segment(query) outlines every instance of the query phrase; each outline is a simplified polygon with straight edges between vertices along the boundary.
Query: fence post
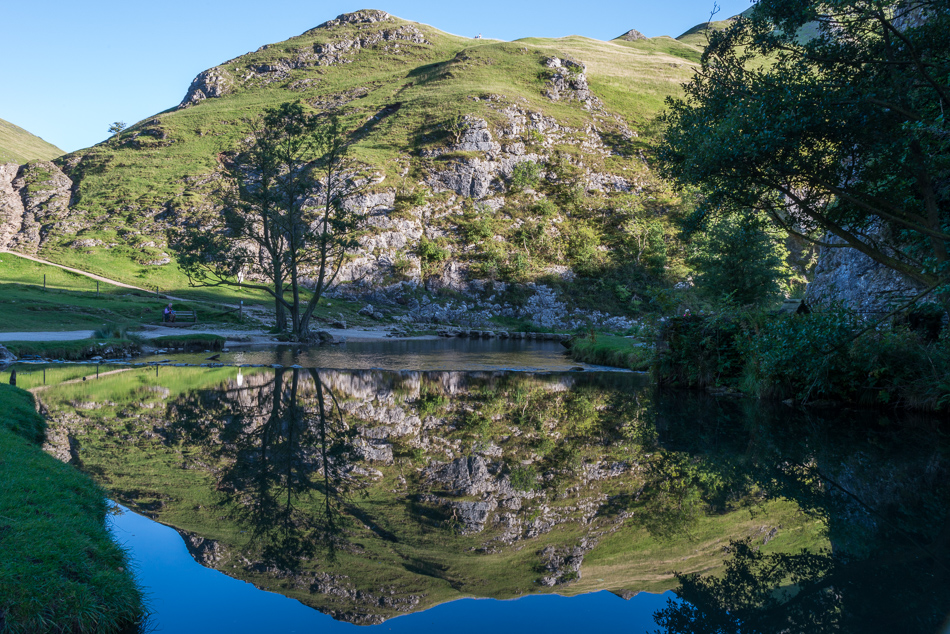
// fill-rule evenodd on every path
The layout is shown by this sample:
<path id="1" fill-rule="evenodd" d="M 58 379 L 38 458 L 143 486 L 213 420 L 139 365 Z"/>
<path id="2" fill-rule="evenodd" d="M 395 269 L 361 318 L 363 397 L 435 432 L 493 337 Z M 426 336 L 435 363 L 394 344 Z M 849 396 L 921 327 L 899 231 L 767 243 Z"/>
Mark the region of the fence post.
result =
<path id="1" fill-rule="evenodd" d="M 96 281 L 97 291 L 96 289 L 97 298 L 99 298 L 99 281 L 98 280 Z"/>
<path id="2" fill-rule="evenodd" d="M 43 285 L 44 291 L 46 288 L 46 274 L 43 275 L 44 281 Z"/>
<path id="3" fill-rule="evenodd" d="M 239 307 L 239 321 L 243 321 L 243 300 L 240 300 Z"/>

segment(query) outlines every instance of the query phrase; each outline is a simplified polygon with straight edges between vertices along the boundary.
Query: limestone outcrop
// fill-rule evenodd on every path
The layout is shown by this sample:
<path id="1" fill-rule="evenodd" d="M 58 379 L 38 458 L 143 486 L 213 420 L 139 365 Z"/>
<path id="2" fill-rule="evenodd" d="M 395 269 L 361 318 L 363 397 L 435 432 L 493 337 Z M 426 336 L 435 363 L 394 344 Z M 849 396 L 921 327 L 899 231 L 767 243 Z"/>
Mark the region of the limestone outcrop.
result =
<path id="1" fill-rule="evenodd" d="M 888 312 L 894 300 L 907 296 L 913 296 L 920 292 L 920 286 L 902 274 L 875 261 L 853 248 L 826 248 L 821 248 L 813 280 L 807 287 L 806 302 L 811 305 L 821 306 L 840 305 L 870 316 Z M 837 242 L 835 237 L 827 237 L 829 242 Z"/>
<path id="2" fill-rule="evenodd" d="M 69 205 L 73 183 L 56 165 L 48 161 L 36 161 L 21 166 L 11 163 L 0 165 L 0 249 L 8 249 L 33 254 L 39 250 L 51 232 L 61 235 L 74 235 L 82 226 L 76 217 L 70 214 Z"/>
<path id="3" fill-rule="evenodd" d="M 8 248 L 11 242 L 19 232 L 22 226 L 24 211 L 23 202 L 18 189 L 14 188 L 13 183 L 19 171 L 20 166 L 15 163 L 0 164 L 0 249 Z"/>
<path id="4" fill-rule="evenodd" d="M 634 41 L 643 40 L 647 39 L 645 35 L 635 29 L 631 29 L 625 33 L 617 38 L 616 39 L 624 41 Z"/>
<path id="5" fill-rule="evenodd" d="M 225 68 L 215 67 L 200 73 L 192 82 L 184 98 L 178 107 L 180 109 L 195 105 L 208 98 L 217 98 L 225 95 L 232 91 L 234 81 L 230 74 Z"/>

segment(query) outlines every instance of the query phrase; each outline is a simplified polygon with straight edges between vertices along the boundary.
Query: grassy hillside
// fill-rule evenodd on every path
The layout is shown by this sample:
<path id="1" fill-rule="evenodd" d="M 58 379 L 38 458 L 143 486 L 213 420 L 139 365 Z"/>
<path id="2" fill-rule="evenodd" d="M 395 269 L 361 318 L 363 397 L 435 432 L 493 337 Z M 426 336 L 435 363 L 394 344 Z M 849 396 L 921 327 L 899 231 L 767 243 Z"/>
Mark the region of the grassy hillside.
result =
<path id="1" fill-rule="evenodd" d="M 633 316 L 644 306 L 653 306 L 654 290 L 683 278 L 682 251 L 668 219 L 684 202 L 651 171 L 650 158 L 658 114 L 692 74 L 700 54 L 696 47 L 667 38 L 605 42 L 574 36 L 557 39 L 529 38 L 508 42 L 464 38 L 388 16 L 373 22 L 360 12 L 226 62 L 198 76 L 182 107 L 173 107 L 136 124 L 106 142 L 56 160 L 73 185 L 59 200 L 69 199 L 68 222 L 52 212 L 35 214 L 41 225 L 39 251 L 44 258 L 145 288 L 179 295 L 188 283 L 167 243 L 167 232 L 214 205 L 223 156 L 247 136 L 251 123 L 267 108 L 298 99 L 317 112 L 336 109 L 355 144 L 354 155 L 377 179 L 372 193 L 397 199 L 376 212 L 356 255 L 363 262 L 341 276 L 357 289 L 387 289 L 389 299 L 408 305 L 415 295 L 442 289 L 475 297 L 464 285 L 472 281 L 504 285 L 503 305 L 521 307 L 533 293 L 528 284 L 548 284 L 568 305 L 564 315 L 583 310 Z M 492 150 L 462 150 L 450 130 L 458 117 L 485 127 L 493 142 Z M 533 164 L 534 176 L 518 186 L 513 179 L 513 165 Z M 486 183 L 477 194 L 450 183 L 461 176 Z"/>
<path id="2" fill-rule="evenodd" d="M 62 150 L 25 130 L 7 121 L 0 119 L 0 163 L 11 162 L 22 164 L 32 160 L 51 160 L 65 154 Z"/>
<path id="3" fill-rule="evenodd" d="M 44 255 L 61 263 L 78 264 L 92 271 L 107 271 L 122 281 L 171 289 L 183 281 L 174 263 L 161 267 L 142 266 L 141 261 L 162 256 L 160 242 L 165 226 L 194 206 L 206 203 L 209 176 L 219 169 L 218 155 L 233 148 L 246 133 L 248 122 L 267 107 L 299 98 L 318 110 L 334 106 L 343 108 L 345 126 L 360 136 L 355 155 L 384 176 L 382 187 L 396 187 L 446 163 L 419 160 L 420 151 L 446 145 L 445 124 L 453 114 L 469 114 L 484 118 L 492 127 L 504 124 L 501 106 L 508 104 L 555 119 L 559 125 L 580 131 L 594 124 L 606 134 L 616 133 L 621 122 L 639 134 L 633 144 L 642 148 L 650 133 L 650 124 L 667 96 L 679 93 L 679 85 L 689 77 L 697 51 L 672 41 L 628 43 L 604 42 L 578 37 L 555 39 L 530 38 L 509 43 L 462 38 L 422 25 L 396 19 L 378 28 L 412 30 L 423 43 L 404 41 L 346 51 L 347 64 L 293 68 L 295 61 L 324 45 L 368 37 L 378 26 L 345 24 L 312 30 L 284 42 L 271 45 L 216 67 L 229 91 L 224 96 L 206 99 L 189 108 L 168 110 L 135 125 L 108 142 L 63 158 L 60 162 L 78 187 L 72 210 L 84 226 L 77 235 L 115 246 L 78 251 L 69 246 L 75 236 L 52 238 L 43 248 Z M 604 114 L 591 113 L 572 100 L 553 101 L 543 95 L 548 79 L 543 61 L 551 55 L 584 61 L 591 90 L 603 103 Z M 611 165 L 597 167 L 612 172 L 643 171 L 639 158 L 615 156 Z M 578 145 L 569 142 L 553 148 L 584 156 Z M 398 103 L 398 111 L 386 116 L 386 108 Z"/>

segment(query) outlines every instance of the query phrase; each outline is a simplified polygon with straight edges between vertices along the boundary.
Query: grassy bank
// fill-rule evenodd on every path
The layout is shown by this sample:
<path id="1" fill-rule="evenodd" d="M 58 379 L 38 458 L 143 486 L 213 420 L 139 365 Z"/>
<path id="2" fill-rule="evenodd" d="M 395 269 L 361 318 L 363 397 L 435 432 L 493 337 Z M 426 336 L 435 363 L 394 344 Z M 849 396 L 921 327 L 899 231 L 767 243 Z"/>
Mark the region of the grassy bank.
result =
<path id="1" fill-rule="evenodd" d="M 45 341 L 29 342 L 21 341 L 1 342 L 4 346 L 20 359 L 27 357 L 35 356 L 47 359 L 57 359 L 74 361 L 89 359 L 96 356 L 102 356 L 108 358 L 121 357 L 139 349 L 137 342 L 129 339 L 100 339 L 96 338 L 70 341 Z"/>
<path id="2" fill-rule="evenodd" d="M 195 334 L 164 336 L 151 339 L 149 343 L 155 346 L 173 349 L 181 349 L 187 351 L 198 351 L 207 350 L 218 351 L 222 349 L 226 341 L 225 337 L 213 334 L 193 333 Z"/>
<path id="3" fill-rule="evenodd" d="M 83 474 L 43 452 L 39 447 L 44 435 L 44 420 L 35 412 L 32 395 L 15 387 L 0 385 L 0 466 L 0 545 L 0 630 L 7 632 L 118 632 L 144 621 L 143 598 L 130 573 L 127 555 L 111 538 L 105 526 L 107 503 L 103 490 Z"/>
<path id="4" fill-rule="evenodd" d="M 645 371 L 649 369 L 653 359 L 653 351 L 634 340 L 623 337 L 604 335 L 597 335 L 596 338 L 573 339 L 569 352 L 570 358 L 577 361 L 592 364 L 624 368 L 637 371 Z"/>

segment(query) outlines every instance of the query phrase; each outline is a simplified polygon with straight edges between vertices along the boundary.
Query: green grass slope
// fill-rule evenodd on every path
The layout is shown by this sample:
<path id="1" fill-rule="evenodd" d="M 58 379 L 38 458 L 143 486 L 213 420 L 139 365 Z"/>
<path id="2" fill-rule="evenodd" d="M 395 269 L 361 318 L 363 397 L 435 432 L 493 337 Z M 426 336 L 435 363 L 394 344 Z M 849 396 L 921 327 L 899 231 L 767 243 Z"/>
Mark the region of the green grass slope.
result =
<path id="1" fill-rule="evenodd" d="M 0 119 L 0 163 L 11 162 L 22 164 L 32 160 L 51 160 L 65 154 L 62 150 L 25 130 L 7 121 Z"/>
<path id="2" fill-rule="evenodd" d="M 143 597 L 130 572 L 126 554 L 111 538 L 105 526 L 107 503 L 104 493 L 90 478 L 42 451 L 39 446 L 44 436 L 44 421 L 35 411 L 33 397 L 26 391 L 7 385 L 0 385 L 0 482 L 0 553 L 0 630 L 7 632 L 95 632 L 104 633 L 117 632 L 142 621 L 144 616 Z"/>
<path id="3" fill-rule="evenodd" d="M 631 147 L 645 148 L 651 134 L 651 124 L 667 96 L 679 94 L 681 85 L 691 74 L 698 51 L 672 40 L 627 43 L 605 42 L 575 36 L 558 39 L 529 38 L 509 43 L 456 37 L 428 26 L 395 19 L 382 24 L 344 24 L 312 30 L 284 42 L 269 45 L 216 67 L 226 94 L 183 109 L 172 108 L 136 124 L 106 143 L 64 157 L 58 161 L 76 185 L 70 212 L 78 227 L 74 235 L 55 235 L 55 229 L 41 251 L 46 258 L 142 286 L 170 292 L 186 286 L 186 280 L 163 244 L 165 228 L 178 222 L 189 210 L 208 204 L 214 173 L 220 169 L 219 157 L 247 134 L 248 125 L 264 108 L 299 99 L 316 109 L 343 108 L 343 124 L 360 138 L 354 154 L 385 178 L 379 188 L 393 188 L 443 165 L 452 158 L 421 160 L 420 151 L 446 145 L 445 123 L 455 114 L 473 114 L 496 126 L 504 124 L 497 99 L 553 118 L 561 125 L 580 131 L 595 123 L 610 135 L 619 120 L 640 133 Z M 551 100 L 544 95 L 548 80 L 543 60 L 551 56 L 583 60 L 592 93 L 603 102 L 604 114 L 597 119 L 577 102 Z M 381 30 L 401 30 L 418 40 L 386 40 L 343 51 L 348 63 L 306 66 L 299 61 L 340 42 L 364 39 Z M 636 155 L 617 156 L 599 167 L 614 173 L 642 173 L 645 168 Z M 77 237 L 101 241 L 102 246 L 78 249 L 71 245 Z M 583 156 L 582 141 L 554 148 Z M 168 255 L 172 261 L 162 267 L 147 264 Z"/>

